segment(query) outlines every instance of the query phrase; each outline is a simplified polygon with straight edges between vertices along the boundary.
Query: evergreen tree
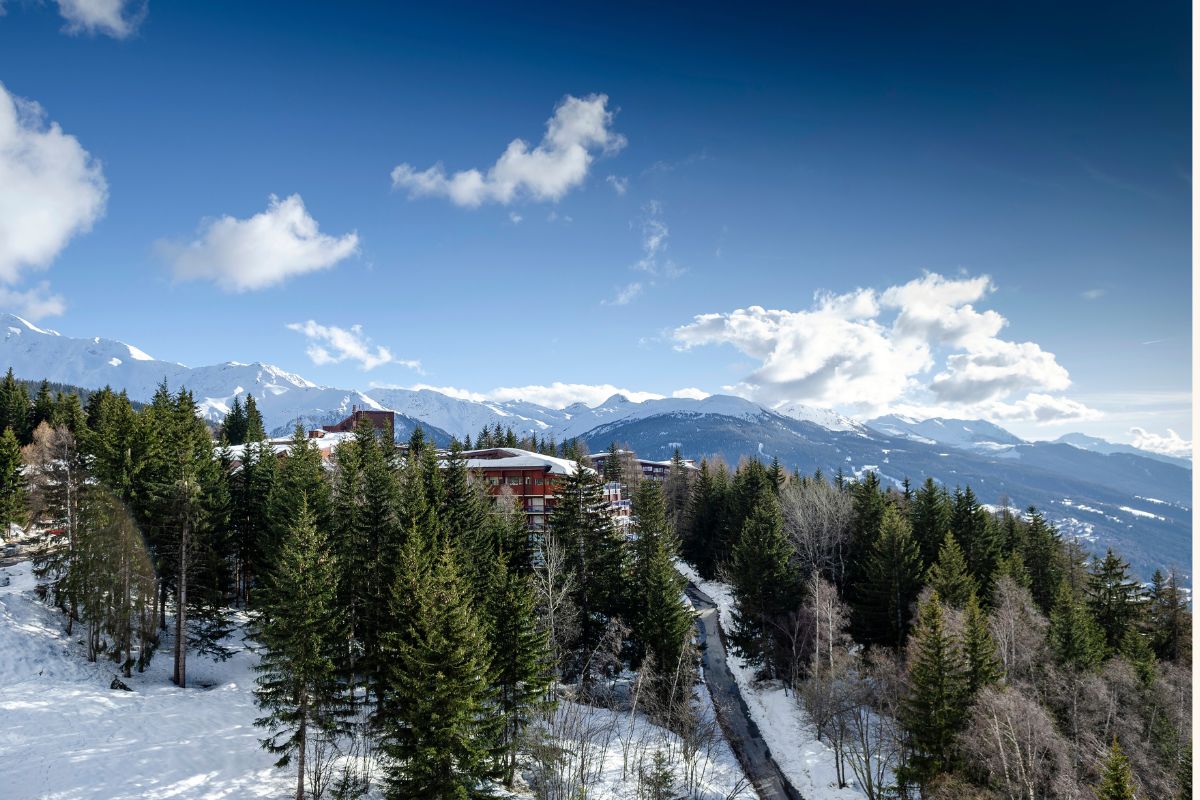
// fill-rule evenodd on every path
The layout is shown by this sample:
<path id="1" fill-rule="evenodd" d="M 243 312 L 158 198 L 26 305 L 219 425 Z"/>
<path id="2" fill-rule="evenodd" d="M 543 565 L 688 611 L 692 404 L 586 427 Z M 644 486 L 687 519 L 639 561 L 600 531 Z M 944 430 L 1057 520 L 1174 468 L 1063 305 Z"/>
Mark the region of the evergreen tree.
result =
<path id="1" fill-rule="evenodd" d="M 921 589 L 921 566 L 919 549 L 912 537 L 907 521 L 891 506 L 885 508 L 882 518 L 880 533 L 869 554 L 865 574 L 854 609 L 854 617 L 859 635 L 865 641 L 899 647 L 904 641 L 912 615 L 912 607 Z"/>
<path id="2" fill-rule="evenodd" d="M 256 680 L 255 701 L 265 714 L 254 723 L 270 730 L 270 736 L 260 742 L 267 751 L 280 756 L 275 766 L 286 767 L 294 757 L 297 763 L 296 800 L 304 800 L 306 759 L 314 734 L 335 732 L 342 714 L 341 690 L 336 679 L 333 656 L 343 632 L 342 610 L 336 599 L 335 563 L 325 538 L 303 500 L 292 516 L 295 522 L 280 546 L 276 564 L 260 594 L 255 635 L 263 649 Z"/>
<path id="3" fill-rule="evenodd" d="M 1140 618 L 1143 601 L 1141 586 L 1128 575 L 1129 564 L 1121 559 L 1109 547 L 1104 558 L 1094 560 L 1087 588 L 1087 604 L 1092 616 L 1104 632 L 1106 648 L 1109 653 L 1116 652 L 1119 648 L 1127 630 L 1136 625 Z"/>
<path id="4" fill-rule="evenodd" d="M 682 537 L 685 519 L 688 509 L 692 475 L 692 471 L 683 458 L 680 450 L 677 446 L 673 452 L 670 469 L 666 478 L 664 486 L 664 496 L 668 521 L 677 538 Z"/>
<path id="5" fill-rule="evenodd" d="M 486 710 L 491 699 L 488 678 L 491 667 L 487 643 L 457 571 L 457 558 L 448 545 L 432 556 L 421 534 L 409 537 L 402 550 L 400 572 L 391 597 L 398 628 L 386 636 L 387 687 L 376 720 L 382 735 L 380 748 L 386 758 L 385 769 L 388 798 L 419 800 L 466 800 L 480 779 L 490 774 L 489 754 L 496 740 Z"/>
<path id="6" fill-rule="evenodd" d="M 267 439 L 263 418 L 252 395 L 247 393 L 245 404 L 245 417 L 244 442 L 259 442 Z"/>
<path id="7" fill-rule="evenodd" d="M 1079 671 L 1087 671 L 1099 666 L 1104 654 L 1104 633 L 1095 623 L 1084 604 L 1077 599 L 1068 582 L 1064 579 L 1059 586 L 1050 615 L 1050 624 L 1048 632 L 1051 649 L 1057 661 L 1063 665 Z"/>
<path id="8" fill-rule="evenodd" d="M 913 535 L 919 546 L 923 562 L 927 566 L 934 564 L 947 535 L 951 533 L 951 515 L 949 499 L 944 488 L 940 487 L 930 478 L 926 478 L 925 482 L 916 492 L 910 505 L 909 517 Z"/>
<path id="9" fill-rule="evenodd" d="M 1146 636 L 1130 626 L 1126 631 L 1123 637 L 1120 648 L 1120 654 L 1133 667 L 1144 687 L 1148 688 L 1152 685 L 1157 672 L 1155 655 Z"/>
<path id="10" fill-rule="evenodd" d="M 848 603 L 856 604 L 870 577 L 870 564 L 875 546 L 880 537 L 884 518 L 885 504 L 877 473 L 868 470 L 862 480 L 850 486 L 853 499 L 853 519 L 847 557 L 847 564 L 843 579 L 842 592 Z"/>
<path id="11" fill-rule="evenodd" d="M 34 399 L 32 409 L 29 426 L 30 432 L 43 422 L 51 422 L 56 406 L 54 398 L 51 393 L 48 381 L 42 380 Z"/>
<path id="12" fill-rule="evenodd" d="M 1103 776 L 1100 785 L 1096 787 L 1097 800 L 1135 800 L 1136 795 L 1134 791 L 1133 776 L 1128 760 L 1114 737 L 1105 762 Z"/>
<path id="13" fill-rule="evenodd" d="M 725 472 L 714 469 L 707 460 L 702 460 L 698 474 L 691 489 L 681 540 L 683 558 L 696 568 L 701 577 L 711 580 L 717 576 L 717 569 L 721 559 L 718 539 L 722 524 L 722 511 L 727 488 Z"/>
<path id="14" fill-rule="evenodd" d="M 235 394 L 231 408 L 226 414 L 221 427 L 221 433 L 231 445 L 240 445 L 246 442 L 247 424 L 246 414 L 239 396 Z"/>
<path id="15" fill-rule="evenodd" d="M 630 613 L 635 637 L 641 654 L 650 655 L 662 676 L 674 676 L 685 657 L 694 621 L 691 610 L 681 597 L 685 582 L 674 567 L 673 559 L 678 554 L 675 538 L 666 518 L 666 509 L 660 483 L 645 479 L 638 488 L 632 503 L 634 523 L 636 527 L 635 559 Z M 654 688 L 663 699 L 671 694 L 672 684 L 668 681 Z"/>
<path id="16" fill-rule="evenodd" d="M 734 627 L 730 637 L 734 647 L 749 663 L 761 667 L 768 676 L 774 677 L 781 672 L 783 647 L 782 624 L 787 614 L 800 605 L 799 586 L 790 561 L 795 553 L 783 530 L 782 513 L 773 491 L 768 490 L 745 523 L 739 540 L 730 558 L 730 581 L 735 604 L 733 615 Z"/>
<path id="17" fill-rule="evenodd" d="M 7 533 L 11 524 L 23 525 L 26 521 L 28 502 L 28 492 L 23 470 L 21 447 L 12 429 L 6 427 L 0 439 L 0 532 Z"/>
<path id="18" fill-rule="evenodd" d="M 547 635 L 539 623 L 535 608 L 535 596 L 530 577 L 509 569 L 503 556 L 495 555 L 490 561 L 492 568 L 487 606 L 489 621 L 487 637 L 492 655 L 492 681 L 495 693 L 496 710 L 499 716 L 497 765 L 506 785 L 511 788 L 515 775 L 519 743 L 522 736 L 547 704 L 547 694 L 553 676 Z"/>
<path id="19" fill-rule="evenodd" d="M 621 458 L 622 452 L 615 441 L 612 441 L 606 453 L 602 475 L 604 483 L 622 483 L 622 467 Z"/>
<path id="20" fill-rule="evenodd" d="M 54 409 L 48 422 L 51 427 L 65 427 L 77 436 L 85 432 L 87 425 L 87 416 L 81 405 L 79 395 L 72 393 L 59 392 L 56 396 Z"/>
<path id="21" fill-rule="evenodd" d="M 581 643 L 584 650 L 589 651 L 597 644 L 608 620 L 624 611 L 622 580 L 625 570 L 625 541 L 610 517 L 604 499 L 599 476 L 591 469 L 581 467 L 560 482 L 558 501 L 551 515 L 550 526 L 568 552 L 568 567 L 575 575 L 575 590 L 573 600 L 580 613 Z"/>
<path id="22" fill-rule="evenodd" d="M 996 683 L 1003 675 L 997 652 L 997 648 L 989 630 L 987 616 L 982 610 L 976 597 L 972 593 L 967 600 L 963 622 L 962 641 L 962 651 L 966 662 L 968 697 L 973 698 L 981 688 Z"/>
<path id="23" fill-rule="evenodd" d="M 24 444 L 29 441 L 32 406 L 25 384 L 15 378 L 11 366 L 0 384 L 0 429 L 11 428 L 19 441 Z"/>
<path id="24" fill-rule="evenodd" d="M 1026 545 L 1023 560 L 1029 575 L 1029 587 L 1035 601 L 1043 613 L 1049 613 L 1063 575 L 1060 552 L 1060 538 L 1056 530 L 1046 523 L 1041 513 L 1031 506 L 1027 512 L 1029 520 L 1025 535 Z"/>
<path id="25" fill-rule="evenodd" d="M 1180 590 L 1174 572 L 1165 578 L 1160 571 L 1156 571 L 1152 579 L 1148 602 L 1148 620 L 1152 633 L 1153 648 L 1158 657 L 1167 660 L 1182 660 L 1190 657 L 1191 629 L 1191 618 L 1186 597 Z"/>
<path id="26" fill-rule="evenodd" d="M 993 518 L 978 502 L 972 489 L 968 484 L 963 491 L 955 491 L 951 511 L 951 528 L 962 549 L 969 570 L 984 596 L 990 596 L 994 573 L 1001 554 L 1001 537 Z"/>
<path id="27" fill-rule="evenodd" d="M 927 582 L 951 608 L 963 608 L 970 598 L 974 597 L 977 589 L 975 581 L 968 571 L 964 556 L 953 535 L 947 532 L 936 562 L 928 571 Z"/>
<path id="28" fill-rule="evenodd" d="M 296 515 L 303 501 L 312 515 L 314 523 L 319 530 L 331 530 L 332 494 L 320 453 L 301 425 L 297 424 L 289 444 L 286 457 L 281 460 L 276 471 L 269 500 L 269 515 L 272 525 L 271 534 L 263 545 L 266 563 L 272 562 L 279 543 L 297 523 Z"/>
<path id="29" fill-rule="evenodd" d="M 967 665 L 954 639 L 946 629 L 940 600 L 935 591 L 920 607 L 910 646 L 909 689 L 901 708 L 900 721 L 907 734 L 911 754 L 902 776 L 925 788 L 939 774 L 952 770 L 956 764 L 955 739 L 966 722 L 969 679 Z"/>
<path id="30" fill-rule="evenodd" d="M 270 546 L 276 529 L 271 516 L 271 499 L 274 493 L 278 462 L 273 447 L 264 441 L 251 441 L 243 446 L 240 466 L 235 468 L 230 477 L 231 505 L 230 523 L 232 531 L 235 566 L 235 593 L 238 600 L 244 604 L 250 601 L 252 588 L 257 576 L 267 574 L 274 555 Z"/>

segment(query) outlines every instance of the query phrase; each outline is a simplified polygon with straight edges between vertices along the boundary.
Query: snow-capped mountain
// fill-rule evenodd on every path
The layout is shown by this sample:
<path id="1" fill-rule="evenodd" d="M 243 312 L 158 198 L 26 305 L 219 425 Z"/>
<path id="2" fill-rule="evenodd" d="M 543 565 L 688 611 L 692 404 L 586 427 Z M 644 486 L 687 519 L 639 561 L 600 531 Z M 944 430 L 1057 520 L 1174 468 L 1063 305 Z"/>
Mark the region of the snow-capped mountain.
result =
<path id="1" fill-rule="evenodd" d="M 1069 433 L 1059 437 L 1055 442 L 1066 444 L 1081 449 L 1104 454 L 1121 453 L 1149 458 L 1191 469 L 1191 463 L 1189 459 L 1166 455 L 1136 448 L 1130 445 L 1110 442 L 1100 438 L 1078 433 Z"/>
<path id="2" fill-rule="evenodd" d="M 595 452 L 615 441 L 630 446 L 645 458 L 666 459 L 678 447 L 689 457 L 717 455 L 734 465 L 742 457 L 779 458 L 785 467 L 857 475 L 871 469 L 896 486 L 906 477 L 916 484 L 930 477 L 949 486 L 970 484 L 985 502 L 1025 507 L 1034 503 L 1066 530 L 1097 546 L 1116 545 L 1142 570 L 1189 563 L 1191 464 L 1086 437 L 1068 436 L 1057 442 L 1026 442 L 998 426 L 979 420 L 913 419 L 892 414 L 861 424 L 824 410 L 798 405 L 770 409 L 741 398 L 718 394 L 701 400 L 668 398 L 637 403 L 617 394 L 594 406 L 578 403 L 559 410 L 521 401 L 497 402 L 455 398 L 432 390 L 374 389 L 367 392 L 322 386 L 271 365 L 230 362 L 194 368 L 154 358 L 133 345 L 109 339 L 68 338 L 11 315 L 0 315 L 0 370 L 10 365 L 20 378 L 51 380 L 95 389 L 106 385 L 126 390 L 133 400 L 148 401 L 163 380 L 171 390 L 190 388 L 208 421 L 219 422 L 235 396 L 253 393 L 272 433 L 287 433 L 297 421 L 310 427 L 341 419 L 354 407 L 397 411 L 397 436 L 405 437 L 419 423 L 440 443 L 478 433 L 482 427 L 510 427 L 517 433 L 562 440 L 581 436 Z"/>
<path id="3" fill-rule="evenodd" d="M 867 421 L 865 425 L 873 430 L 889 435 L 927 443 L 935 443 L 975 452 L 988 453 L 1002 453 L 1025 441 L 997 425 L 983 420 L 972 420 L 937 418 L 919 420 L 899 414 L 890 414 Z"/>
<path id="4" fill-rule="evenodd" d="M 353 406 L 378 409 L 383 406 L 361 392 L 320 386 L 292 373 L 263 363 L 245 364 L 235 362 L 192 368 L 178 363 L 158 360 L 133 345 L 98 337 L 90 339 L 71 338 L 37 326 L 15 315 L 1 314 L 0 319 L 0 364 L 11 366 L 17 376 L 30 379 L 45 379 L 91 388 L 107 386 L 125 390 L 133 400 L 150 401 L 158 385 L 164 381 L 170 390 L 191 389 L 206 419 L 215 422 L 222 419 L 236 395 L 253 394 L 270 430 L 286 429 L 297 420 L 328 422 L 344 417 Z"/>

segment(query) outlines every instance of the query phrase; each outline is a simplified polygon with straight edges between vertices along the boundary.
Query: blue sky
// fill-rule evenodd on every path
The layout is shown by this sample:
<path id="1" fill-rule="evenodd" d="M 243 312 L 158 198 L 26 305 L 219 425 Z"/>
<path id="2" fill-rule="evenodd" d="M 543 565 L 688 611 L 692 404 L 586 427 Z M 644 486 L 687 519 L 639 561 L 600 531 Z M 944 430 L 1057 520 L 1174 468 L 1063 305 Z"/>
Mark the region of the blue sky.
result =
<path id="1" fill-rule="evenodd" d="M 449 3 L 422 10 L 377 3 L 123 3 L 118 0 L 5 1 L 0 19 L 0 108 L 9 107 L 8 134 L 0 113 L 0 205 L 14 222 L 0 224 L 0 299 L 65 334 L 122 338 L 161 358 L 192 364 L 264 360 L 334 386 L 423 385 L 557 402 L 598 399 L 609 386 L 656 394 L 734 391 L 772 405 L 799 401 L 866 415 L 890 410 L 989 417 L 1038 439 L 1080 429 L 1122 441 L 1191 434 L 1190 74 L 1188 5 L 929 4 L 900 11 L 892 4 L 841 3 L 786 16 L 768 6 L 656 8 L 609 3 L 513 8 Z"/>

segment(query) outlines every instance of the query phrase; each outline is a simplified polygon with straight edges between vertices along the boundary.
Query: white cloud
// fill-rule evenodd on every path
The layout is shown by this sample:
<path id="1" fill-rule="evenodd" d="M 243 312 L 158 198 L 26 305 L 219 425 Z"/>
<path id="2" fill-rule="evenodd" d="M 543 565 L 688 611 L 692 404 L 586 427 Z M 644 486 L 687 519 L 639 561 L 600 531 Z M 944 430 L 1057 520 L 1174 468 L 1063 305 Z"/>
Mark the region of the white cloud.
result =
<path id="1" fill-rule="evenodd" d="M 613 299 L 600 301 L 605 305 L 627 305 L 643 293 L 646 288 L 655 287 L 660 280 L 670 280 L 678 277 L 686 271 L 666 255 L 670 232 L 662 217 L 661 204 L 653 200 L 643 208 L 644 213 L 640 221 L 642 255 L 631 267 L 634 271 L 646 274 L 647 279 L 631 282 L 620 288 Z"/>
<path id="2" fill-rule="evenodd" d="M 614 299 L 602 301 L 604 305 L 627 305 L 639 296 L 640 296 L 643 290 L 643 284 L 640 282 L 632 282 L 617 290 Z"/>
<path id="3" fill-rule="evenodd" d="M 1167 429 L 1167 435 L 1156 434 L 1139 427 L 1132 427 L 1129 432 L 1132 437 L 1132 445 L 1137 448 L 1160 454 L 1190 459 L 1192 455 L 1192 441 L 1184 439 L 1172 429 Z"/>
<path id="4" fill-rule="evenodd" d="M 1106 290 L 1101 288 L 1094 288 L 1083 291 L 1080 296 L 1087 300 L 1094 300 L 1098 299 L 1106 294 Z"/>
<path id="5" fill-rule="evenodd" d="M 627 192 L 629 181 L 628 177 L 621 177 L 614 175 L 608 175 L 605 180 L 617 194 L 623 196 Z"/>
<path id="6" fill-rule="evenodd" d="M 0 307 L 14 310 L 21 316 L 32 321 L 36 321 L 45 317 L 61 315 L 66 307 L 63 298 L 59 295 L 51 293 L 49 284 L 44 281 L 27 290 L 18 290 L 0 286 Z"/>
<path id="7" fill-rule="evenodd" d="M 68 22 L 66 30 L 71 33 L 102 33 L 118 39 L 126 38 L 133 33 L 145 18 L 147 11 L 147 0 L 57 0 L 60 14 Z"/>
<path id="8" fill-rule="evenodd" d="M 712 394 L 694 387 L 688 387 L 673 391 L 671 396 L 675 398 L 701 400 L 705 399 Z"/>
<path id="9" fill-rule="evenodd" d="M 76 234 L 87 232 L 103 214 L 107 197 L 107 186 L 99 163 L 81 145 L 75 137 L 64 133 L 57 123 L 47 122 L 45 113 L 38 104 L 12 95 L 0 83 L 0 283 L 14 284 L 25 269 L 45 269 Z"/>
<path id="10" fill-rule="evenodd" d="M 625 146 L 626 138 L 612 130 L 614 112 L 607 109 L 608 95 L 596 94 L 581 98 L 568 95 L 556 108 L 541 142 L 532 148 L 522 139 L 514 139 L 495 163 L 484 173 L 477 169 L 463 170 L 448 176 L 440 163 L 419 172 L 406 162 L 396 166 L 391 173 L 393 187 L 407 189 L 411 196 L 429 195 L 446 197 L 458 206 L 477 207 L 486 202 L 508 204 L 524 196 L 540 201 L 556 201 L 584 182 L 596 152 L 613 153 Z"/>
<path id="11" fill-rule="evenodd" d="M 808 310 L 781 310 L 752 306 L 730 312 L 702 314 L 673 331 L 677 349 L 686 350 L 707 345 L 729 344 L 759 364 L 729 390 L 772 407 L 785 402 L 802 402 L 863 415 L 899 410 L 920 415 L 921 410 L 1043 422 L 1096 418 L 1097 412 L 1074 400 L 1050 394 L 1069 388 L 1069 375 L 1052 354 L 1033 342 L 1017 342 L 996 338 L 1008 321 L 997 312 L 974 307 L 995 289 L 987 276 L 950 278 L 928 272 L 923 277 L 878 291 L 866 287 L 839 295 L 819 291 Z"/>
<path id="12" fill-rule="evenodd" d="M 521 223 L 523 219 L 522 215 L 515 212 L 510 212 L 509 217 L 510 221 L 515 225 Z"/>
<path id="13" fill-rule="evenodd" d="M 313 363 L 319 365 L 338 363 L 348 360 L 358 362 L 364 372 L 389 363 L 395 363 L 420 371 L 420 361 L 396 359 L 388 347 L 378 346 L 372 349 L 370 339 L 363 333 L 361 325 L 352 325 L 349 329 L 319 324 L 312 319 L 302 323 L 289 323 L 286 328 L 303 334 L 310 341 L 306 351 Z"/>
<path id="14" fill-rule="evenodd" d="M 267 210 L 245 220 L 226 215 L 203 223 L 196 239 L 186 245 L 162 240 L 158 244 L 159 252 L 172 264 L 175 276 L 181 280 L 210 279 L 227 291 L 241 292 L 260 289 L 279 284 L 291 277 L 329 268 L 358 251 L 358 237 L 356 231 L 337 237 L 321 234 L 317 221 L 307 212 L 300 195 L 294 194 L 282 200 L 271 194 Z"/>

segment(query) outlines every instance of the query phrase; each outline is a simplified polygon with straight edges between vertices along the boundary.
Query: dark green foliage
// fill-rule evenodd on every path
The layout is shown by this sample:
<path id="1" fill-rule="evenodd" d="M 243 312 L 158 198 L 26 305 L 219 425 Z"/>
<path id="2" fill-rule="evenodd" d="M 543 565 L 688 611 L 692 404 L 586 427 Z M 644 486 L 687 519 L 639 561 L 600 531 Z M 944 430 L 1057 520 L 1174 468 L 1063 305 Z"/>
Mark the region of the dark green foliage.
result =
<path id="1" fill-rule="evenodd" d="M 23 525 L 27 519 L 28 493 L 25 479 L 22 469 L 21 448 L 16 436 L 11 428 L 5 428 L 0 439 L 0 532 L 7 533 L 8 526 L 13 523 Z"/>
<path id="2" fill-rule="evenodd" d="M 331 530 L 332 495 L 319 451 L 301 426 L 296 425 L 290 442 L 287 457 L 280 461 L 272 486 L 269 501 L 269 514 L 272 525 L 271 535 L 263 546 L 267 561 L 271 561 L 278 544 L 297 523 L 296 517 L 302 501 L 306 503 L 317 529 Z"/>
<path id="3" fill-rule="evenodd" d="M 968 712 L 969 681 L 967 664 L 957 644 L 946 628 L 939 598 L 934 592 L 926 603 L 921 605 L 910 645 L 909 690 L 901 708 L 900 720 L 907 734 L 911 753 L 908 764 L 903 768 L 906 777 L 924 788 L 939 774 L 953 769 L 956 763 L 955 738 L 964 726 Z"/>
<path id="4" fill-rule="evenodd" d="M 270 752 L 280 756 L 275 766 L 284 767 L 296 758 L 298 778 L 297 797 L 304 797 L 305 761 L 311 735 L 334 732 L 342 716 L 343 702 L 334 667 L 334 651 L 344 635 L 342 610 L 335 597 L 336 565 L 326 540 L 303 499 L 292 515 L 295 522 L 280 544 L 274 568 L 259 593 L 255 636 L 262 648 L 254 699 L 265 715 L 255 720 L 255 725 L 269 729 L 270 735 L 260 743 Z"/>
<path id="5" fill-rule="evenodd" d="M 574 602 L 580 613 L 581 643 L 585 652 L 596 646 L 608 621 L 624 611 L 623 580 L 626 559 L 624 538 L 610 519 L 605 505 L 599 476 L 593 470 L 582 468 L 561 481 L 558 501 L 551 515 L 550 526 L 567 550 L 569 567 L 575 577 Z"/>
<path id="6" fill-rule="evenodd" d="M 31 413 L 29 426 L 30 432 L 43 422 L 51 422 L 56 408 L 55 399 L 51 392 L 48 381 L 43 380 L 40 384 L 34 399 Z"/>
<path id="7" fill-rule="evenodd" d="M 1023 561 L 1029 576 L 1029 588 L 1034 599 L 1043 613 L 1049 613 L 1063 575 L 1061 550 L 1061 540 L 1057 531 L 1051 526 L 1047 524 L 1041 514 L 1031 506 L 1028 511 L 1029 519 L 1025 534 L 1025 549 L 1023 553 Z"/>
<path id="8" fill-rule="evenodd" d="M 947 535 L 951 533 L 951 512 L 949 499 L 944 488 L 940 487 L 930 478 L 926 478 L 925 482 L 915 493 L 909 507 L 909 519 L 914 537 L 920 549 L 923 563 L 928 566 L 934 564 Z"/>
<path id="9" fill-rule="evenodd" d="M 802 604 L 797 577 L 791 563 L 794 551 L 784 533 L 781 510 L 772 489 L 760 494 L 759 502 L 746 521 L 730 560 L 729 571 L 735 606 L 733 614 L 734 628 L 730 635 L 733 646 L 750 663 L 759 667 L 770 677 L 775 677 L 786 670 L 783 655 L 787 615 Z"/>
<path id="10" fill-rule="evenodd" d="M 248 394 L 245 403 L 245 417 L 244 442 L 260 442 L 267 438 L 262 415 L 258 409 L 253 395 Z"/>
<path id="11" fill-rule="evenodd" d="M 230 445 L 239 445 L 245 443 L 246 439 L 247 427 L 246 413 L 239 396 L 235 394 L 230 410 L 226 414 L 220 429 L 222 435 Z"/>
<path id="12" fill-rule="evenodd" d="M 1174 572 L 1165 579 L 1160 571 L 1156 571 L 1152 579 L 1149 593 L 1147 613 L 1154 650 L 1158 657 L 1167 660 L 1182 660 L 1190 658 L 1191 646 L 1191 616 L 1185 595 L 1180 591 Z"/>
<path id="13" fill-rule="evenodd" d="M 16 379 L 10 366 L 0 386 L 0 429 L 11 428 L 20 443 L 27 443 L 32 430 L 31 423 L 33 409 L 26 384 Z"/>
<path id="14" fill-rule="evenodd" d="M 1096 668 L 1104 657 L 1104 633 L 1096 624 L 1085 606 L 1072 591 L 1069 583 L 1064 579 L 1059 586 L 1050 615 L 1050 625 L 1048 633 L 1050 646 L 1055 658 L 1060 664 L 1077 671 L 1087 671 Z"/>
<path id="15" fill-rule="evenodd" d="M 1143 602 L 1141 587 L 1128 573 L 1129 564 L 1116 556 L 1110 547 L 1103 559 L 1095 559 L 1086 591 L 1088 608 L 1104 633 L 1107 652 L 1112 653 L 1119 649 L 1126 632 L 1137 624 L 1140 618 Z"/>
<path id="16" fill-rule="evenodd" d="M 1135 796 L 1132 772 L 1127 758 L 1114 737 L 1105 761 L 1103 775 L 1100 785 L 1096 787 L 1096 794 L 1097 800 L 1134 800 Z"/>
<path id="17" fill-rule="evenodd" d="M 684 558 L 696 568 L 702 578 L 711 579 L 716 577 L 719 564 L 723 561 L 725 544 L 723 536 L 728 488 L 728 473 L 724 466 L 715 466 L 703 459 L 697 476 L 692 485 L 682 535 L 682 553 Z"/>
<path id="18" fill-rule="evenodd" d="M 457 570 L 457 558 L 448 546 L 432 556 L 420 537 L 410 537 L 401 552 L 399 576 L 392 592 L 392 612 L 399 625 L 386 635 L 386 690 L 375 720 L 380 730 L 388 797 L 418 800 L 466 800 L 478 781 L 490 773 L 495 733 L 487 711 L 491 692 L 488 679 L 491 668 L 487 642 Z"/>
<path id="19" fill-rule="evenodd" d="M 635 554 L 632 580 L 630 617 L 639 652 L 651 657 L 660 675 L 673 676 L 687 656 L 693 628 L 693 613 L 681 596 L 685 582 L 676 570 L 673 562 L 677 548 L 675 538 L 666 517 L 666 509 L 660 485 L 655 481 L 643 480 L 633 498 L 633 515 L 637 539 L 633 549 Z M 653 687 L 664 698 L 671 690 L 671 682 L 665 679 L 664 684 Z"/>
<path id="20" fill-rule="evenodd" d="M 996 683 L 1004 674 L 998 658 L 996 645 L 989 631 L 987 615 L 982 610 L 976 597 L 972 594 L 967 601 L 964 614 L 961 644 L 967 672 L 967 696 L 973 698 L 981 688 Z"/>
<path id="21" fill-rule="evenodd" d="M 907 521 L 893 508 L 885 506 L 879 535 L 868 554 L 865 571 L 854 608 L 855 627 L 862 641 L 898 647 L 904 642 L 912 615 L 912 609 L 922 586 L 921 562 L 919 550 L 911 534 Z"/>
<path id="22" fill-rule="evenodd" d="M 535 609 L 535 597 L 530 577 L 508 568 L 503 557 L 497 554 L 490 561 L 492 568 L 487 595 L 486 611 L 488 616 L 487 636 L 492 654 L 492 681 L 499 724 L 498 729 L 497 765 L 505 783 L 511 787 L 514 780 L 521 737 L 548 703 L 548 691 L 553 675 L 547 635 L 539 623 Z"/>
<path id="23" fill-rule="evenodd" d="M 953 535 L 947 531 L 936 562 L 928 571 L 926 583 L 941 596 L 948 606 L 955 608 L 964 608 L 969 598 L 976 596 L 977 584 L 968 570 L 963 553 Z"/>
<path id="24" fill-rule="evenodd" d="M 857 603 L 870 578 L 870 566 L 875 546 L 880 538 L 886 504 L 881 490 L 877 473 L 868 470 L 862 480 L 851 485 L 851 492 L 853 496 L 853 519 L 846 568 L 841 589 L 846 600 L 853 605 Z M 917 557 L 921 556 L 918 548 Z"/>
<path id="25" fill-rule="evenodd" d="M 963 551 L 968 569 L 985 597 L 990 594 L 998 561 L 1001 555 L 1001 532 L 992 516 L 979 504 L 969 484 L 961 491 L 955 491 L 951 509 L 951 528 Z"/>

